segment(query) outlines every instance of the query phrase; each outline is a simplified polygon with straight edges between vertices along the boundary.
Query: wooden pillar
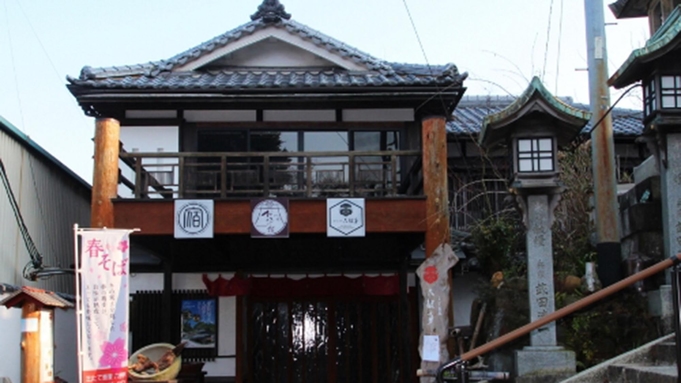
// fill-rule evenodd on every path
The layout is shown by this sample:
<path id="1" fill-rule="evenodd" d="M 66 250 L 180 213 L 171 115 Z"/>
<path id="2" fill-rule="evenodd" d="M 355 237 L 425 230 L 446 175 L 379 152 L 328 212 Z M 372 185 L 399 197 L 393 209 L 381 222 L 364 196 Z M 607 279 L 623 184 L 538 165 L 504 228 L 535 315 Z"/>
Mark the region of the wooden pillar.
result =
<path id="1" fill-rule="evenodd" d="M 22 325 L 21 348 L 21 383 L 40 383 L 41 362 L 41 351 L 40 334 L 39 330 L 40 326 L 40 310 L 34 302 L 26 302 L 22 307 Z"/>
<path id="2" fill-rule="evenodd" d="M 447 183 L 447 149 L 445 117 L 427 117 L 422 122 L 422 147 L 423 181 L 424 193 L 427 197 L 426 206 L 426 220 L 425 251 L 426 257 L 430 257 L 435 249 L 441 244 L 450 242 L 448 196 Z"/>
<path id="3" fill-rule="evenodd" d="M 113 204 L 111 199 L 117 197 L 120 130 L 120 123 L 116 119 L 110 118 L 98 118 L 96 122 L 94 144 L 95 142 L 94 159 L 94 165 L 91 210 L 91 227 L 100 228 L 105 226 L 110 228 L 114 226 L 114 217 Z"/>

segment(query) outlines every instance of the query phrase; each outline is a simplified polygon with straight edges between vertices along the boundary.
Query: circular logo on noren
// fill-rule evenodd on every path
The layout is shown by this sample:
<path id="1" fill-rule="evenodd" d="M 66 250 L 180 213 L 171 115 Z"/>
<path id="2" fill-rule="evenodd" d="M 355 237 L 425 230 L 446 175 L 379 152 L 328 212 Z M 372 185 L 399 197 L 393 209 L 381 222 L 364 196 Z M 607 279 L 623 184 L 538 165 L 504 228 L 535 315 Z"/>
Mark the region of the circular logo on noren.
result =
<path id="1" fill-rule="evenodd" d="M 179 210 L 177 214 L 177 224 L 180 229 L 187 234 L 194 235 L 201 233 L 208 227 L 211 217 L 207 208 L 201 204 L 197 203 L 188 203 Z"/>

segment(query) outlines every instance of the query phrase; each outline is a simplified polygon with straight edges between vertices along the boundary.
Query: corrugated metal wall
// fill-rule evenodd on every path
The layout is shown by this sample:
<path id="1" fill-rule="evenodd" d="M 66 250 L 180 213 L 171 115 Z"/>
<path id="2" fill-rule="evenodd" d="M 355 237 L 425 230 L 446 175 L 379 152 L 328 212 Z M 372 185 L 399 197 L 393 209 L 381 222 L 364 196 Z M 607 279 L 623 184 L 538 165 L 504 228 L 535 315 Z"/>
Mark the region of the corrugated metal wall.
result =
<path id="1" fill-rule="evenodd" d="M 76 222 L 82 227 L 88 227 L 90 219 L 90 190 L 67 174 L 63 169 L 30 150 L 4 131 L 0 129 L 0 155 L 9 177 L 10 183 L 31 236 L 43 258 L 44 266 L 70 268 L 74 262 L 73 235 L 73 226 Z M 56 276 L 36 282 L 31 282 L 22 278 L 22 270 L 30 260 L 5 190 L 0 185 L 0 282 L 19 286 L 30 285 L 54 291 L 74 294 L 74 276 Z"/>

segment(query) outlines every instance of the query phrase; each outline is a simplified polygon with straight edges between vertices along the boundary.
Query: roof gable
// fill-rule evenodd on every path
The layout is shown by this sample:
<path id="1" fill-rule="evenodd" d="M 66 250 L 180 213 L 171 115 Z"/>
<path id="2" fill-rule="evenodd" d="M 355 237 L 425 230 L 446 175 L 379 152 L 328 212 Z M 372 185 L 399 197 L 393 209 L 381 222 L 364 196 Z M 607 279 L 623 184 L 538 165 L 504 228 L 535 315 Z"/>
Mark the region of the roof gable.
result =
<path id="1" fill-rule="evenodd" d="M 281 23 L 269 25 L 246 36 L 235 39 L 220 47 L 211 51 L 205 47 L 206 43 L 189 51 L 200 51 L 199 55 L 193 57 L 184 64 L 173 68 L 172 72 L 192 71 L 203 69 L 214 69 L 260 67 L 311 67 L 340 68 L 350 71 L 367 71 L 371 69 L 368 63 L 352 59 L 349 55 L 343 55 L 341 51 L 333 48 L 333 44 L 316 44 L 303 33 L 301 28 L 287 28 Z"/>

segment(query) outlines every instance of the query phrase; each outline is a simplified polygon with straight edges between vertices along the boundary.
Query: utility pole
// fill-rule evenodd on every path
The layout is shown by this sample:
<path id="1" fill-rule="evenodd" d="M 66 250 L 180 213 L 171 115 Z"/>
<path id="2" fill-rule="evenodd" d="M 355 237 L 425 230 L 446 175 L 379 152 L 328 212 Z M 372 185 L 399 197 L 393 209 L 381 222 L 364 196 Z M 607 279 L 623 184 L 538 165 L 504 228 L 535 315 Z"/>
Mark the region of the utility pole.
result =
<path id="1" fill-rule="evenodd" d="M 612 120 L 610 114 L 606 114 L 610 105 L 609 90 L 607 86 L 608 74 L 603 0 L 584 0 L 585 10 L 587 49 L 591 111 L 592 111 L 591 132 L 592 158 L 595 210 L 595 220 L 597 235 L 597 255 L 598 273 L 604 287 L 612 284 L 621 279 L 621 252 L 620 233 L 618 221 L 618 205 L 616 187 L 615 159 Z"/>

